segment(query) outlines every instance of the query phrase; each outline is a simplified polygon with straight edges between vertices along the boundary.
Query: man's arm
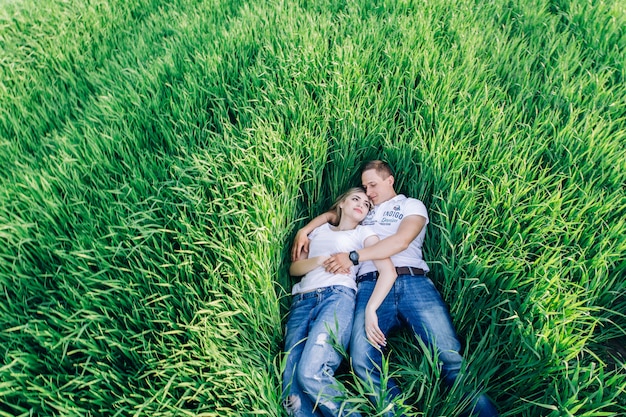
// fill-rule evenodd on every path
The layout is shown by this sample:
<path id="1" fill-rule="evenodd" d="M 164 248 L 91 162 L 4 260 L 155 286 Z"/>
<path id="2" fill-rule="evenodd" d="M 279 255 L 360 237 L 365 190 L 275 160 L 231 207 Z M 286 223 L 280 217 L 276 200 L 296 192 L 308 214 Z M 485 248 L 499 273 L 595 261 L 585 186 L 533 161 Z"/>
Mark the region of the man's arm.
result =
<path id="1" fill-rule="evenodd" d="M 406 249 L 415 238 L 419 235 L 426 223 L 426 218 L 420 215 L 411 215 L 404 218 L 399 225 L 397 233 L 386 238 L 373 245 L 357 251 L 359 255 L 359 261 L 378 260 L 390 257 Z M 324 266 L 328 272 L 334 273 L 339 270 L 349 268 L 352 264 L 347 253 L 339 253 L 330 257 L 324 262 Z"/>
<path id="2" fill-rule="evenodd" d="M 309 249 L 309 240 L 308 235 L 316 228 L 326 223 L 336 223 L 336 214 L 333 212 L 325 212 L 314 218 L 297 232 L 292 246 L 291 257 L 293 262 L 299 259 L 301 254 L 303 251 L 308 253 Z"/>

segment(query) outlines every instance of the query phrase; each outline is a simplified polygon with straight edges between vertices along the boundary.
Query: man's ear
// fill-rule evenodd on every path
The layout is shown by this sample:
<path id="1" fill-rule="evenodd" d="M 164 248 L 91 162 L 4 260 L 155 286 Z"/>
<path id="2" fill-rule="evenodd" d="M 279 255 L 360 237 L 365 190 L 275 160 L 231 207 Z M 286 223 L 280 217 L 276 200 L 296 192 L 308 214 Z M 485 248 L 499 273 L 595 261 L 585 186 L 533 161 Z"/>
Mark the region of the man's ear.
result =
<path id="1" fill-rule="evenodd" d="M 391 174 L 388 178 L 389 183 L 392 187 L 393 185 L 395 180 L 393 176 Z"/>

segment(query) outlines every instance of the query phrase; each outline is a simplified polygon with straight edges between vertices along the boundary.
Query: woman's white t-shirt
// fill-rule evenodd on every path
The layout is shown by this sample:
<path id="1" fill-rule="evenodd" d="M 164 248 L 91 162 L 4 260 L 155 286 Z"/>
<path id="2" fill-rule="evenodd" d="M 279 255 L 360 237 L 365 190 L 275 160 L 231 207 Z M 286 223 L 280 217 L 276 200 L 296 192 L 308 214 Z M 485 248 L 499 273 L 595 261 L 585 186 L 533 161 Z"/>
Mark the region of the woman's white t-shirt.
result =
<path id="1" fill-rule="evenodd" d="M 310 242 L 309 247 L 309 258 L 320 256 L 328 256 L 342 252 L 346 253 L 354 250 L 358 250 L 364 248 L 364 241 L 369 237 L 375 235 L 374 231 L 370 227 L 359 225 L 354 229 L 341 231 L 337 230 L 331 230 L 331 224 L 327 223 L 311 231 L 309 235 Z M 357 286 L 355 281 L 356 273 L 358 267 L 352 266 L 350 274 L 334 274 L 325 271 L 324 267 L 319 266 L 306 274 L 299 283 L 295 284 L 292 289 L 292 295 L 308 292 L 320 288 L 335 285 L 342 285 L 356 290 Z"/>

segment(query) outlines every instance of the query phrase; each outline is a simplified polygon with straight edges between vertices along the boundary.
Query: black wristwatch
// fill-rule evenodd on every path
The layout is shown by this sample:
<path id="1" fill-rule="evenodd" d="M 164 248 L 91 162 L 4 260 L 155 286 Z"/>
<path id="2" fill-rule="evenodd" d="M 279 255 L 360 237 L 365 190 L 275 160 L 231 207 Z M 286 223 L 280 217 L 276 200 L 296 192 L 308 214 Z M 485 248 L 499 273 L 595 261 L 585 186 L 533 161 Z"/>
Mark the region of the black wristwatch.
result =
<path id="1" fill-rule="evenodd" d="M 358 252 L 354 251 L 351 251 L 349 254 L 349 258 L 355 266 L 359 264 L 359 256 Z"/>

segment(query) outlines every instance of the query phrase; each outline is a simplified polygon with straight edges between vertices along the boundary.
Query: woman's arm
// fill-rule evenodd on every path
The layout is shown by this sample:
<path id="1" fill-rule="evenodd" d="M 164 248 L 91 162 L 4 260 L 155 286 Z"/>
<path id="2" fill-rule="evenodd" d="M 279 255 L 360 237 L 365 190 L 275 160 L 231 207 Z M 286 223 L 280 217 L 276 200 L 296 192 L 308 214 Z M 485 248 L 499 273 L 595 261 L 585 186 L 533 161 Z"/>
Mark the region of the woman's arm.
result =
<path id="1" fill-rule="evenodd" d="M 304 259 L 298 260 L 294 262 L 290 265 L 289 272 L 291 276 L 302 276 L 316 268 L 321 266 L 324 261 L 329 257 L 327 256 L 319 256 L 311 258 L 308 258 L 308 252 L 301 251 L 301 256 L 304 256 Z"/>
<path id="2" fill-rule="evenodd" d="M 378 323 L 377 310 L 380 306 L 389 292 L 395 282 L 397 275 L 393 264 L 389 257 L 381 260 L 375 260 L 374 262 L 379 274 L 374 290 L 371 295 L 365 310 L 365 329 L 369 340 L 377 346 L 386 346 L 386 340 L 384 333 L 380 329 Z M 374 245 L 381 240 L 376 236 L 372 236 L 366 240 L 364 246 L 367 247 Z"/>

